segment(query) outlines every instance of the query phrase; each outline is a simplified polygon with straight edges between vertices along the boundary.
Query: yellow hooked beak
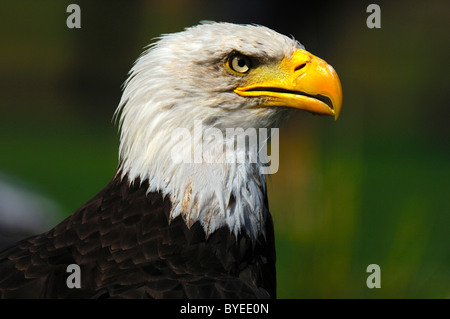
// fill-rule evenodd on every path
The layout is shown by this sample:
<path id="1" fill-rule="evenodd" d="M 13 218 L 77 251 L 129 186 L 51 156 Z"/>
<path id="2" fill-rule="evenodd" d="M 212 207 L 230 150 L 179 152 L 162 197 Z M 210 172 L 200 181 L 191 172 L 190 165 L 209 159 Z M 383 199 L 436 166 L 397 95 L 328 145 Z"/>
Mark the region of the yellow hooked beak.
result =
<path id="1" fill-rule="evenodd" d="M 234 92 L 241 96 L 254 97 L 265 97 L 264 101 L 257 107 L 265 107 L 280 106 L 296 108 L 319 114 L 332 115 L 337 119 L 340 113 L 342 105 L 342 87 L 338 76 L 334 69 L 323 60 L 304 50 L 296 49 L 290 59 L 286 58 L 276 65 L 268 66 L 255 69 L 253 74 L 249 74 L 249 79 L 245 86 L 236 88 Z"/>

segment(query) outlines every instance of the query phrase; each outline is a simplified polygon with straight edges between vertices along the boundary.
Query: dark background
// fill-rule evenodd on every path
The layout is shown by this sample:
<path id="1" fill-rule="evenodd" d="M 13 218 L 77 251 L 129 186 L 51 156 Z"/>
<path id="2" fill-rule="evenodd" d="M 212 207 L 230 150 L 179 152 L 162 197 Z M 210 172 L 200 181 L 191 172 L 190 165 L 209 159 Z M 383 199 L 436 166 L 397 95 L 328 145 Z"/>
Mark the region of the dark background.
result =
<path id="1" fill-rule="evenodd" d="M 366 25 L 368 1 L 183 1 L 8 1 L 0 3 L 0 174 L 52 200 L 58 208 L 60 220 L 75 210 L 102 188 L 114 174 L 118 157 L 118 127 L 110 120 L 121 96 L 121 87 L 131 66 L 144 47 L 160 34 L 175 32 L 204 20 L 262 24 L 282 33 L 294 36 L 312 53 L 324 59 L 336 69 L 342 81 L 344 96 L 343 110 L 338 122 L 299 111 L 280 131 L 280 169 L 269 181 L 269 201 L 276 227 L 278 290 L 279 298 L 450 298 L 450 203 L 449 97 L 450 5 L 448 1 L 376 1 L 381 9 L 381 29 L 369 29 Z M 68 29 L 66 8 L 71 2 L 81 6 L 81 29 Z M 366 266 L 374 263 L 381 266 L 381 289 L 368 289 Z"/>

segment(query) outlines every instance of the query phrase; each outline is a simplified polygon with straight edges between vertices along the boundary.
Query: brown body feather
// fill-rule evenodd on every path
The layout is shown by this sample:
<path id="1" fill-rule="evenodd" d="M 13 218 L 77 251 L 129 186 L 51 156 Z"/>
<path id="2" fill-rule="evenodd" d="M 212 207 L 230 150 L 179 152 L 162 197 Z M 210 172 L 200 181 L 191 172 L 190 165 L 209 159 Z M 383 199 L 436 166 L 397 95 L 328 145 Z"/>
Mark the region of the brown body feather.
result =
<path id="1" fill-rule="evenodd" d="M 254 243 L 243 231 L 236 238 L 227 227 L 220 228 L 207 238 L 201 225 L 197 222 L 188 228 L 180 216 L 169 222 L 171 202 L 159 193 L 146 193 L 149 183 L 136 180 L 130 185 L 126 177 L 122 180 L 117 176 L 98 194 L 70 216 L 48 232 L 26 239 L 0 253 L 0 297 L 5 298 L 274 298 L 276 293 L 274 235 L 271 215 L 267 217 L 265 237 L 261 235 Z M 79 264 L 81 272 L 81 288 L 68 288 L 66 282 L 70 273 L 66 272 L 68 264 Z M 267 206 L 267 195 L 264 202 Z"/>

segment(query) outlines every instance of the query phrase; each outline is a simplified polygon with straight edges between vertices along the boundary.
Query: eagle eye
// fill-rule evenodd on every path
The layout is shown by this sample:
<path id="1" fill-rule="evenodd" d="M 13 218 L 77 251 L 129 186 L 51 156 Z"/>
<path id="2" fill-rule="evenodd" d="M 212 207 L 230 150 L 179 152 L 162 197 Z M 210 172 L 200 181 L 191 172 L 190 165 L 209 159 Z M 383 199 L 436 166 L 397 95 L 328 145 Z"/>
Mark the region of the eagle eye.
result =
<path id="1" fill-rule="evenodd" d="M 238 73 L 243 74 L 249 71 L 252 66 L 251 59 L 248 57 L 239 53 L 234 53 L 236 54 L 231 55 L 228 61 L 228 64 L 231 69 L 232 70 Z"/>

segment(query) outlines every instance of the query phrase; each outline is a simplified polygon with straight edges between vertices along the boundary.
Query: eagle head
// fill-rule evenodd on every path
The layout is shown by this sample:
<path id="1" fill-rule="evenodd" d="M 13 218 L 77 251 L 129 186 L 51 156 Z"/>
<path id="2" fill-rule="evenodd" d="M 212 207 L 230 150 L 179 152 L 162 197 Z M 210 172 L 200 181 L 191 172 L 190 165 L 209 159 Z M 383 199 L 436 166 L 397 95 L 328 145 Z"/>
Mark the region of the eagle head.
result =
<path id="1" fill-rule="evenodd" d="M 334 69 L 323 60 L 306 51 L 300 42 L 262 26 L 207 22 L 180 32 L 161 36 L 156 42 L 148 47 L 135 63 L 124 86 L 124 92 L 116 113 L 120 126 L 120 164 L 118 172 L 129 179 L 130 183 L 138 179 L 149 182 L 149 192 L 158 191 L 169 197 L 172 204 L 171 219 L 181 215 L 188 226 L 200 221 L 207 236 L 220 227 L 227 226 L 236 235 L 243 230 L 253 238 L 264 233 L 264 224 L 268 211 L 265 200 L 266 192 L 265 175 L 260 173 L 261 161 L 247 161 L 225 160 L 241 152 L 248 159 L 248 151 L 226 136 L 227 129 L 240 128 L 240 133 L 253 129 L 258 138 L 262 129 L 277 128 L 297 109 L 319 114 L 339 116 L 342 103 L 342 91 L 340 81 Z M 259 151 L 269 138 L 255 140 Z M 181 155 L 182 161 L 174 160 L 174 155 Z M 185 132 L 184 137 L 176 133 Z"/>

